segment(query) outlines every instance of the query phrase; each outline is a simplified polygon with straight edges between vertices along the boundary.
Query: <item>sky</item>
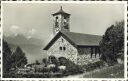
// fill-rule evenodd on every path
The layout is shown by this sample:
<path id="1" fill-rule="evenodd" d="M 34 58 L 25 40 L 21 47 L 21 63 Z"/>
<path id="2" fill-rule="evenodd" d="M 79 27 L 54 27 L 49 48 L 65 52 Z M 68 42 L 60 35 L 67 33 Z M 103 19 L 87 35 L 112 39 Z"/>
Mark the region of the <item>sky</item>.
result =
<path id="1" fill-rule="evenodd" d="M 33 38 L 31 37 L 37 38 L 42 40 L 47 44 L 49 40 L 53 37 L 52 33 L 53 23 L 53 17 L 51 14 L 55 13 L 60 10 L 60 6 L 62 6 L 64 11 L 70 14 L 71 14 L 70 21 L 70 31 L 73 32 L 83 33 L 87 34 L 102 35 L 104 34 L 105 30 L 117 21 L 119 21 L 123 20 L 124 16 L 124 4 L 95 4 L 77 3 L 3 3 L 3 23 L 4 35 L 9 36 L 15 36 L 19 34 L 22 34 L 28 38 Z"/>

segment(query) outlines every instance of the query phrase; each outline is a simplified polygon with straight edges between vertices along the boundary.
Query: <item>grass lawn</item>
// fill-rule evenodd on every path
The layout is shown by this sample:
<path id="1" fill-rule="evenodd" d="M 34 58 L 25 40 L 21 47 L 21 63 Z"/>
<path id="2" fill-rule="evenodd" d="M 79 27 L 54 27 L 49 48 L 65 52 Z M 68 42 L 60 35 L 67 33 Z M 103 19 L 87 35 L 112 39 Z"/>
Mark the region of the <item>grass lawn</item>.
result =
<path id="1" fill-rule="evenodd" d="M 98 69 L 94 71 L 85 73 L 83 76 L 83 78 L 124 78 L 124 65 L 122 64 L 118 64 L 113 66 L 107 67 L 105 67 L 101 69 Z"/>

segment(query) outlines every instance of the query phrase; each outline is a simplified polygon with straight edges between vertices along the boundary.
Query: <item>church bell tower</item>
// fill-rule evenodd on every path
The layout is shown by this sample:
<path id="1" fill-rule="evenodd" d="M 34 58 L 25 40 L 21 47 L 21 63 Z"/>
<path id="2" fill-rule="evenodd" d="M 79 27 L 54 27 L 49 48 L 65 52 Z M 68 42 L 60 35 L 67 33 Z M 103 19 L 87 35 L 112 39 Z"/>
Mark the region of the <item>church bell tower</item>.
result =
<path id="1" fill-rule="evenodd" d="M 69 26 L 70 14 L 67 13 L 63 11 L 62 6 L 61 6 L 60 10 L 57 12 L 51 15 L 53 15 L 53 23 L 54 21 L 53 26 L 53 34 L 55 35 L 60 31 L 62 31 L 69 32 L 70 30 Z"/>

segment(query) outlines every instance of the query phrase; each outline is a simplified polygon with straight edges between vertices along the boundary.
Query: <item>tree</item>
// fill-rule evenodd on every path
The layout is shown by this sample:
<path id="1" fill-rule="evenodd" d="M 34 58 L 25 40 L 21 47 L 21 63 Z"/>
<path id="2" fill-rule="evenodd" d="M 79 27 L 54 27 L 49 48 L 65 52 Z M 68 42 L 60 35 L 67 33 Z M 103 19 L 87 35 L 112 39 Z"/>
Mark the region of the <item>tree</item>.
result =
<path id="1" fill-rule="evenodd" d="M 48 59 L 44 58 L 42 59 L 42 63 L 44 63 L 45 68 L 47 65 L 47 60 Z"/>
<path id="2" fill-rule="evenodd" d="M 38 60 L 36 60 L 35 63 L 37 65 L 39 65 L 40 64 Z"/>
<path id="3" fill-rule="evenodd" d="M 22 50 L 19 46 L 15 49 L 17 50 L 13 53 L 12 58 L 13 67 L 22 67 L 27 64 L 27 59 L 24 52 Z"/>
<path id="4" fill-rule="evenodd" d="M 120 22 L 116 22 L 116 24 L 114 25 L 112 25 L 108 28 L 103 36 L 103 37 L 100 43 L 100 48 L 101 52 L 102 56 L 101 54 L 101 59 L 105 61 L 110 64 L 116 63 L 117 61 L 117 56 L 121 51 L 122 53 L 122 49 L 124 49 L 124 22 L 122 21 Z M 121 54 L 124 55 L 124 53 Z"/>
<path id="5" fill-rule="evenodd" d="M 11 67 L 11 63 L 12 65 L 11 60 L 11 55 L 12 53 L 8 44 L 4 39 L 3 41 L 3 72 L 6 73 L 8 72 Z"/>

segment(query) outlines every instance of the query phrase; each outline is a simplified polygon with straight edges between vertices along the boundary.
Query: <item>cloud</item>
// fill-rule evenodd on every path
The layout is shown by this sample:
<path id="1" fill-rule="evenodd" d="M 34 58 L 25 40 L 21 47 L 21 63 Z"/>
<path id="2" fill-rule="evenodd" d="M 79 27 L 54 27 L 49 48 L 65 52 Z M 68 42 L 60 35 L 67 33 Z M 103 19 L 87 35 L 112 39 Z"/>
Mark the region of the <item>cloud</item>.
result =
<path id="1" fill-rule="evenodd" d="M 16 25 L 12 25 L 9 30 L 10 30 L 11 34 L 15 36 L 17 36 L 18 32 L 20 27 Z"/>
<path id="2" fill-rule="evenodd" d="M 15 25 L 13 25 L 12 24 L 11 29 L 15 29 L 13 30 L 18 29 L 19 29 L 19 27 Z"/>
<path id="3" fill-rule="evenodd" d="M 13 32 L 17 32 L 19 30 L 19 26 L 13 25 L 10 27 L 10 31 Z"/>
<path id="4" fill-rule="evenodd" d="M 33 35 L 36 33 L 36 30 L 33 28 L 29 30 L 28 33 L 28 34 Z"/>
<path id="5" fill-rule="evenodd" d="M 19 35 L 17 34 L 21 34 L 24 35 L 27 39 L 28 37 L 28 39 L 33 37 L 36 33 L 36 29 L 32 28 L 28 29 L 23 28 L 25 27 L 16 26 L 18 25 L 13 25 L 9 28 L 10 34 L 10 35 L 15 36 Z"/>
<path id="6" fill-rule="evenodd" d="M 27 36 L 27 40 L 28 39 L 32 38 L 32 36 Z"/>
<path id="7" fill-rule="evenodd" d="M 28 39 L 32 38 L 36 33 L 36 30 L 34 28 L 30 29 L 27 33 L 27 35 L 26 35 Z"/>

